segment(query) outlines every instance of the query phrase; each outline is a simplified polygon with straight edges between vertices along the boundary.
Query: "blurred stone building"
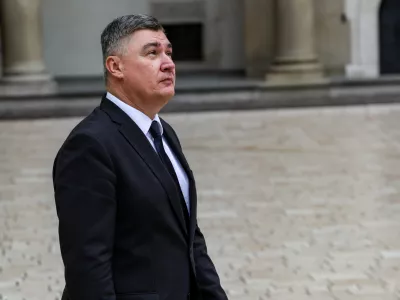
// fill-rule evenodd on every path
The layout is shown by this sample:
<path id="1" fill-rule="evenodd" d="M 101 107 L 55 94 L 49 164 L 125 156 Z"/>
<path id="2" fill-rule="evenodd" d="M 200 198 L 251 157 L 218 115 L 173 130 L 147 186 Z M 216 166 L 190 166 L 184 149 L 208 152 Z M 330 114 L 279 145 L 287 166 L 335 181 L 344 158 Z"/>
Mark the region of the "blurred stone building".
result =
<path id="1" fill-rule="evenodd" d="M 43 89 L 46 83 L 53 87 L 53 78 L 102 78 L 102 64 L 100 44 L 100 32 L 114 18 L 123 14 L 144 13 L 156 16 L 165 27 L 169 38 L 173 43 L 178 72 L 188 71 L 194 73 L 201 71 L 242 73 L 251 78 L 265 79 L 268 84 L 275 85 L 324 81 L 330 78 L 379 78 L 382 74 L 400 74 L 400 0 L 121 0 L 115 1 L 100 0 L 1 0 L 1 34 L 3 83 L 40 82 Z"/>

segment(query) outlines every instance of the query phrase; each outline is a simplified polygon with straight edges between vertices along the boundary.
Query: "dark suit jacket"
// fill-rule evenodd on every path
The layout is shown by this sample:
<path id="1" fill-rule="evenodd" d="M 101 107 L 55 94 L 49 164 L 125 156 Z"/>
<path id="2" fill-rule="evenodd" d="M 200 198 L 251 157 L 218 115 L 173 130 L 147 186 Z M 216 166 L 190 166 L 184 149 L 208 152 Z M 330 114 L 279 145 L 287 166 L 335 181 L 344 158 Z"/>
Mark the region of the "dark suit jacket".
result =
<path id="1" fill-rule="evenodd" d="M 196 209 L 197 205 L 195 183 L 192 172 L 184 156 L 176 133 L 166 122 L 162 121 L 165 136 L 170 147 L 180 161 L 188 176 L 190 184 L 191 217 L 189 231 L 185 224 L 178 191 L 172 178 L 141 130 L 124 112 L 109 100 L 103 99 L 100 106 L 74 128 L 58 152 L 54 164 L 53 173 L 56 207 L 59 220 L 59 234 L 62 258 L 65 266 L 66 287 L 62 299 L 81 300 L 180 300 L 192 299 L 215 300 L 227 300 L 226 295 L 222 288 L 215 268 L 207 252 L 204 238 L 197 224 Z"/>

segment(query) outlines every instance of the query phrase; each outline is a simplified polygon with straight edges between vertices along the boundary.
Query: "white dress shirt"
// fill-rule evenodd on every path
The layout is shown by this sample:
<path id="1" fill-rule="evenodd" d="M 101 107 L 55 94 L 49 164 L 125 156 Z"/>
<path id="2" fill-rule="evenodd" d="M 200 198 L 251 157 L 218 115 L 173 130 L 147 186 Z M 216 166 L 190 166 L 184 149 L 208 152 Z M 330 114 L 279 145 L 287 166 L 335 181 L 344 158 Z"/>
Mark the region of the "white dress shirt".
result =
<path id="1" fill-rule="evenodd" d="M 158 122 L 162 133 L 163 133 L 163 129 L 162 124 L 157 113 L 156 117 L 152 120 L 146 115 L 140 111 L 127 104 L 108 92 L 106 96 L 108 100 L 112 102 L 116 105 L 130 117 L 137 125 L 147 138 L 150 143 L 156 152 L 153 138 L 149 130 L 153 120 Z M 189 189 L 189 184 L 187 175 L 179 161 L 171 150 L 163 136 L 163 144 L 165 151 L 169 158 L 173 166 L 179 182 L 181 190 L 189 212 L 190 212 Z"/>

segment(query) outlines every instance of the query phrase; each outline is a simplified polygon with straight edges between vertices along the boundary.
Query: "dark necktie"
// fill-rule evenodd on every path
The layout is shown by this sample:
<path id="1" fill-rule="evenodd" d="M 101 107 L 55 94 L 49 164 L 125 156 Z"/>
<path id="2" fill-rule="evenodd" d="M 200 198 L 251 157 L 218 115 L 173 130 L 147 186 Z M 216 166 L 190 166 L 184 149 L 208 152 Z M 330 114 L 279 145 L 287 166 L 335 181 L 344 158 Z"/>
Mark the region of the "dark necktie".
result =
<path id="1" fill-rule="evenodd" d="M 176 173 L 172 164 L 168 156 L 165 151 L 162 140 L 162 136 L 160 126 L 157 121 L 153 121 L 150 128 L 150 132 L 154 140 L 155 147 L 160 159 L 170 174 L 175 183 L 176 187 L 178 191 L 182 210 L 186 224 L 188 229 L 190 224 L 189 220 L 189 216 L 187 207 Z"/>

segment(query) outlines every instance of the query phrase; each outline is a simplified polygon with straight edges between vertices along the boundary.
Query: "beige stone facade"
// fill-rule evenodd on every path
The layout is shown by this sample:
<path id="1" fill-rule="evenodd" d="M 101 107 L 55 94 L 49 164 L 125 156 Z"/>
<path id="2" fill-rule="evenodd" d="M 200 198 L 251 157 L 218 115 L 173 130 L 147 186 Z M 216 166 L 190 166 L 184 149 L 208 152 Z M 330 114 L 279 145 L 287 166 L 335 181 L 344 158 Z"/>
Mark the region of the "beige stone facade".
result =
<path id="1" fill-rule="evenodd" d="M 344 66 L 349 62 L 350 56 L 350 25 L 347 19 L 345 8 L 345 2 L 342 0 L 337 0 L 333 1 L 329 0 L 314 0 L 315 14 L 315 23 L 316 45 L 319 60 L 324 67 L 325 73 L 329 76 L 339 76 L 344 75 L 345 70 Z"/>
<path id="2" fill-rule="evenodd" d="M 99 36 L 102 29 L 113 18 L 128 12 L 153 14 L 165 24 L 174 25 L 201 24 L 201 43 L 202 60 L 194 62 L 177 62 L 180 70 L 222 70 L 229 71 L 244 70 L 248 77 L 264 79 L 272 85 L 283 84 L 320 82 L 334 76 L 361 77 L 379 77 L 379 41 L 377 29 L 379 10 L 382 0 L 365 1 L 361 0 L 200 0 L 142 0 L 133 2 L 125 0 L 110 4 L 104 0 L 72 0 L 67 2 L 62 0 L 3 0 L 1 4 L 2 54 L 2 81 L 51 81 L 52 76 L 83 77 L 100 77 L 102 72 Z"/>
<path id="3" fill-rule="evenodd" d="M 349 33 L 349 25 L 346 19 L 344 1 L 316 0 L 305 1 L 247 0 L 246 5 L 246 32 L 245 42 L 246 50 L 246 70 L 248 75 L 252 77 L 259 77 L 265 75 L 273 80 L 282 81 L 283 69 L 278 66 L 282 56 L 297 56 L 294 68 L 298 68 L 298 60 L 303 60 L 303 71 L 308 68 L 309 72 L 301 72 L 302 76 L 308 73 L 311 81 L 319 80 L 321 69 L 326 76 L 340 76 L 344 75 L 346 65 L 350 56 Z M 308 65 L 311 60 L 314 65 Z M 292 70 L 299 75 L 298 70 Z M 294 76 L 288 75 L 292 80 Z"/>

